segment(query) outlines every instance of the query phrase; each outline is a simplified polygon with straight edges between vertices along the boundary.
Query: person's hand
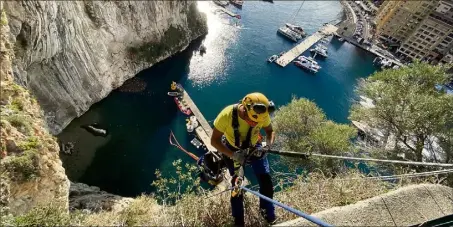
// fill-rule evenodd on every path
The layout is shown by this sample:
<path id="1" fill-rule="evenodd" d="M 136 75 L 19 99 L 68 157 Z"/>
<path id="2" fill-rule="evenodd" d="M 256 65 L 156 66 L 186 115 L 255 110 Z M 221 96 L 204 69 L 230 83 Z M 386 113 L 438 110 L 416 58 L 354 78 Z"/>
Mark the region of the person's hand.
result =
<path id="1" fill-rule="evenodd" d="M 241 150 L 234 152 L 232 158 L 233 160 L 242 164 L 245 162 L 245 152 L 244 152 Z"/>

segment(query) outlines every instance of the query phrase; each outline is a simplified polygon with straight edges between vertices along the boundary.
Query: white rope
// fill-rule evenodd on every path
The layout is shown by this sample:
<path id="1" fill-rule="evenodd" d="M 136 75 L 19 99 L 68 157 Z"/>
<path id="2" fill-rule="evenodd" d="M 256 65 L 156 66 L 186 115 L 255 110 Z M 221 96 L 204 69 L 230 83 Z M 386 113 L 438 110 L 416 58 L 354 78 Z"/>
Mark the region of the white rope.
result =
<path id="1" fill-rule="evenodd" d="M 403 174 L 397 175 L 381 176 L 369 177 L 355 178 L 341 179 L 344 180 L 348 180 L 367 179 L 376 179 L 389 180 L 401 178 L 405 177 L 407 178 L 416 177 L 431 176 L 435 175 L 444 174 L 453 173 L 453 169 L 449 169 L 445 170 L 433 171 L 417 173 Z"/>
<path id="2" fill-rule="evenodd" d="M 294 156 L 308 157 L 312 156 L 328 158 L 340 159 L 347 160 L 366 161 L 375 162 L 389 163 L 400 164 L 412 165 L 425 166 L 446 167 L 453 167 L 453 164 L 443 163 L 418 162 L 411 161 L 389 160 L 382 159 L 366 158 L 353 157 L 339 156 L 334 155 L 318 154 L 314 153 L 310 154 L 301 153 L 292 151 L 283 151 L 271 150 L 268 152 L 281 155 Z"/>
<path id="3" fill-rule="evenodd" d="M 441 167 L 453 167 L 453 164 L 440 163 L 420 162 L 409 161 L 391 160 L 380 159 L 366 158 L 351 157 L 339 156 L 332 155 L 316 154 L 310 154 L 313 156 L 341 159 L 348 160 L 368 161 L 376 162 L 391 163 L 413 165 L 434 166 Z"/>

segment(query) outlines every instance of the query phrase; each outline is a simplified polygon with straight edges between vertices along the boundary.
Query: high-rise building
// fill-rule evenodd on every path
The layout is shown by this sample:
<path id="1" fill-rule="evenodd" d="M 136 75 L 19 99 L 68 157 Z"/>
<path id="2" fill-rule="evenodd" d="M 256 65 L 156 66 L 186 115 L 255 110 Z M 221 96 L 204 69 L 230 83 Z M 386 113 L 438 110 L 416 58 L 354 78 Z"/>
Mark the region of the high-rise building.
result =
<path id="1" fill-rule="evenodd" d="M 397 51 L 397 56 L 407 60 L 419 59 L 434 63 L 443 62 L 452 62 L 453 36 L 453 0 L 445 0 L 438 2 L 434 10 L 430 12 L 426 18 L 420 23 L 411 34 L 407 36 L 403 43 Z"/>
<path id="2" fill-rule="evenodd" d="M 379 38 L 382 41 L 390 46 L 394 46 L 398 47 L 414 30 L 434 9 L 439 1 L 440 0 L 422 1 L 403 0 L 397 1 L 388 1 L 383 2 L 379 9 L 375 19 L 376 29 L 376 33 L 375 37 Z"/>

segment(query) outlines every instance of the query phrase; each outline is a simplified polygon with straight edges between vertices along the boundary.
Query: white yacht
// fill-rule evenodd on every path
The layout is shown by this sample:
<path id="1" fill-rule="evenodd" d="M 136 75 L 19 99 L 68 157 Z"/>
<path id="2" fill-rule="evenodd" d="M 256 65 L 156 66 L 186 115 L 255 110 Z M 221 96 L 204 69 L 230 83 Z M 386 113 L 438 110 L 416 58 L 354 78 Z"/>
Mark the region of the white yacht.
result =
<path id="1" fill-rule="evenodd" d="M 301 26 L 294 25 L 289 23 L 286 23 L 285 26 L 287 27 L 291 30 L 295 32 L 301 36 L 302 37 L 306 37 L 307 35 L 306 33 Z"/>
<path id="2" fill-rule="evenodd" d="M 316 73 L 321 68 L 318 64 L 312 57 L 301 56 L 297 58 L 297 61 L 294 61 L 295 65 L 299 67 L 310 71 Z"/>
<path id="3" fill-rule="evenodd" d="M 321 45 L 318 45 L 314 48 L 310 49 L 310 52 L 314 52 L 318 55 L 322 56 L 323 57 L 328 57 L 327 49 L 326 47 Z"/>
<path id="4" fill-rule="evenodd" d="M 302 37 L 288 28 L 286 27 L 281 27 L 278 29 L 278 33 L 282 34 L 283 35 L 293 41 L 296 42 L 300 39 L 302 38 Z"/>

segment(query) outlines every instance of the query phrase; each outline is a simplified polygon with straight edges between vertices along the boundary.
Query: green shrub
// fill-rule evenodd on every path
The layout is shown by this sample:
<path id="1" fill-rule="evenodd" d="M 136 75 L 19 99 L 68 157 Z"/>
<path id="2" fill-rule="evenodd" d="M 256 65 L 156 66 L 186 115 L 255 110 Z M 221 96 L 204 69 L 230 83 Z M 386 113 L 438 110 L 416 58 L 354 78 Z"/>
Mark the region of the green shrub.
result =
<path id="1" fill-rule="evenodd" d="M 3 26 L 7 25 L 8 23 L 7 19 L 6 14 L 2 8 L 0 22 L 0 24 Z"/>
<path id="2" fill-rule="evenodd" d="M 37 137 L 30 137 L 26 140 L 24 141 L 19 143 L 18 146 L 22 151 L 33 150 L 41 147 L 40 142 L 39 142 Z"/>
<path id="3" fill-rule="evenodd" d="M 11 125 L 18 129 L 19 131 L 27 135 L 31 135 L 33 130 L 31 126 L 31 120 L 27 117 L 26 116 L 17 114 L 12 114 L 14 115 L 7 116 L 6 119 L 8 121 L 12 124 Z"/>
<path id="4" fill-rule="evenodd" d="M 38 169 L 37 150 L 27 150 L 17 156 L 12 156 L 10 160 L 4 163 L 6 171 L 8 172 L 11 178 L 21 182 L 22 181 L 26 181 L 30 180 L 34 178 L 38 175 Z"/>
<path id="5" fill-rule="evenodd" d="M 24 215 L 19 216 L 14 219 L 14 225 L 25 226 L 23 225 L 30 226 L 30 225 L 37 226 L 66 226 L 70 224 L 70 217 L 66 210 L 55 206 L 42 206 L 32 209 L 31 211 Z"/>
<path id="6" fill-rule="evenodd" d="M 24 103 L 19 99 L 17 98 L 13 100 L 11 104 L 13 110 L 19 111 L 23 111 L 24 109 Z"/>

